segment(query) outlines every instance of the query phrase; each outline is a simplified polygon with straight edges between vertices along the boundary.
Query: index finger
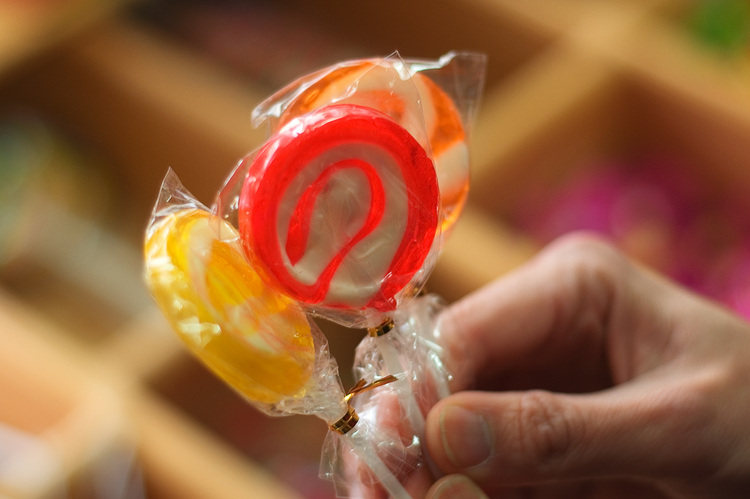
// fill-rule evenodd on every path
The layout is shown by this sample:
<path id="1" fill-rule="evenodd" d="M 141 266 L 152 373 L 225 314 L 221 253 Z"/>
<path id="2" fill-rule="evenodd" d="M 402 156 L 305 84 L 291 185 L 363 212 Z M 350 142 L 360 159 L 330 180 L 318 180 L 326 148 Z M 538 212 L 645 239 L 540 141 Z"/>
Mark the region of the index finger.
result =
<path id="1" fill-rule="evenodd" d="M 591 369 L 599 371 L 606 369 L 604 355 L 607 321 L 617 281 L 627 272 L 628 262 L 610 245 L 592 236 L 577 235 L 567 237 L 551 245 L 527 264 L 447 308 L 441 315 L 438 327 L 441 340 L 447 352 L 447 364 L 453 376 L 452 389 L 456 391 L 496 382 L 502 377 L 513 386 L 493 387 L 509 389 L 548 388 L 541 386 L 519 386 L 523 384 L 539 384 L 559 378 L 561 369 L 587 371 L 581 375 L 589 376 Z M 597 364 L 593 366 L 570 365 L 571 361 Z"/>

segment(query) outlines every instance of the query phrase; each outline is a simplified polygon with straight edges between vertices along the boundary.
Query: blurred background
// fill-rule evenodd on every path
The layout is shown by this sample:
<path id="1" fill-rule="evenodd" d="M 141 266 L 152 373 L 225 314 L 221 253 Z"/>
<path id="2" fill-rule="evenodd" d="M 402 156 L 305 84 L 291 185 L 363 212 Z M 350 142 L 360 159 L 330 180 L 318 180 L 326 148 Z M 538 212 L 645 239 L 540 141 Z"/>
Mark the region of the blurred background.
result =
<path id="1" fill-rule="evenodd" d="M 149 298 L 141 279 L 142 234 L 166 169 L 172 167 L 188 189 L 207 205 L 229 170 L 264 139 L 264 131 L 251 128 L 250 112 L 263 98 L 295 77 L 346 58 L 386 55 L 397 49 L 406 57 L 435 57 L 454 49 L 478 50 L 489 55 L 485 96 L 471 134 L 473 165 L 471 199 L 427 287 L 453 301 L 521 264 L 553 238 L 578 228 L 603 232 L 635 258 L 750 319 L 750 2 L 746 0 L 429 0 L 363 2 L 284 0 L 0 0 L 0 498 L 80 498 L 229 499 L 245 497 L 332 498 L 332 486 L 317 478 L 319 452 L 327 427 L 314 417 L 268 418 L 249 406 L 187 355 Z M 351 386 L 351 354 L 362 333 L 322 325 L 341 366 L 344 385 Z"/>

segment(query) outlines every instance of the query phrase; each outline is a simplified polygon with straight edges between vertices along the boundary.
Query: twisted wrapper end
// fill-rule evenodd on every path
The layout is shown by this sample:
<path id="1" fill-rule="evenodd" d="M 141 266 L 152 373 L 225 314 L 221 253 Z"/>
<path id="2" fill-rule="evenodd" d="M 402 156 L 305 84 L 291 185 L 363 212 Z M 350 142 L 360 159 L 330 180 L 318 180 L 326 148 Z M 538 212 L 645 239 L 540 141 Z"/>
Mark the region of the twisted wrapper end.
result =
<path id="1" fill-rule="evenodd" d="M 367 329 L 369 336 L 374 337 L 380 337 L 385 335 L 389 333 L 395 326 L 393 319 L 388 319 L 376 327 L 372 327 Z"/>
<path id="2" fill-rule="evenodd" d="M 376 380 L 371 383 L 367 384 L 364 379 L 360 379 L 349 391 L 344 398 L 347 403 L 347 412 L 337 421 L 329 426 L 330 430 L 344 435 L 353 429 L 359 420 L 359 418 L 354 408 L 348 403 L 352 398 L 358 394 L 398 380 L 398 378 L 392 375 L 389 375 Z"/>
<path id="3" fill-rule="evenodd" d="M 344 416 L 334 423 L 329 427 L 331 431 L 334 431 L 344 435 L 354 428 L 359 420 L 359 418 L 356 412 L 352 406 L 348 404 L 347 411 Z"/>

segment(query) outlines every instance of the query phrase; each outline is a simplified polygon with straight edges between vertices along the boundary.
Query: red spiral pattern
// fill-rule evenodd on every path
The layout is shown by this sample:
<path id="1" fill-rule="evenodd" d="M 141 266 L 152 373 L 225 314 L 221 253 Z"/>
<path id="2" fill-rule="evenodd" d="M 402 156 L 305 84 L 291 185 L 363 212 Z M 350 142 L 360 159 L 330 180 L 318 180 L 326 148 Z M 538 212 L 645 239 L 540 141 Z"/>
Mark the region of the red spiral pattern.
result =
<path id="1" fill-rule="evenodd" d="M 423 266 L 436 234 L 439 214 L 439 193 L 434 166 L 424 150 L 407 130 L 379 111 L 363 106 L 340 104 L 325 107 L 291 121 L 272 137 L 251 161 L 239 200 L 239 223 L 242 240 L 250 257 L 282 291 L 301 302 L 340 309 L 358 310 L 368 308 L 386 312 L 395 308 L 397 295 Z"/>

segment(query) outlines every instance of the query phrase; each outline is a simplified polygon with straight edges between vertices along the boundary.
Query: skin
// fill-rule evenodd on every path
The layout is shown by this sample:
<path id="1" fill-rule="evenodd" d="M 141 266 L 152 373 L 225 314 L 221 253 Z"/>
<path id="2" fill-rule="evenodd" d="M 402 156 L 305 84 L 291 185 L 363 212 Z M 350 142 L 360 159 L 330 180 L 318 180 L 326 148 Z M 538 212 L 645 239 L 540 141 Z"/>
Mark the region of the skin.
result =
<path id="1" fill-rule="evenodd" d="M 748 497 L 750 493 L 750 325 L 721 306 L 701 298 L 632 263 L 607 243 L 588 235 L 574 235 L 552 244 L 530 263 L 445 309 L 439 326 L 452 373 L 454 394 L 435 405 L 427 416 L 426 445 L 437 466 L 447 475 L 428 488 L 426 498 L 611 498 L 626 497 L 723 498 Z"/>

